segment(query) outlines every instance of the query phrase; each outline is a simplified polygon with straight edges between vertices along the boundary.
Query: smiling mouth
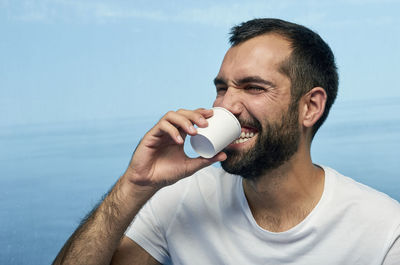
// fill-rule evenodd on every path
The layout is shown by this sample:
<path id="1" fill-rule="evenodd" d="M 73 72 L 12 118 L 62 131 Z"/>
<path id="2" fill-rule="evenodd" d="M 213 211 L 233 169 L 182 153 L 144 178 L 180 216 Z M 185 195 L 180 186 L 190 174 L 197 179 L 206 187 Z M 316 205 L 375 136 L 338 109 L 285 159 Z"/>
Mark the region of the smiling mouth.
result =
<path id="1" fill-rule="evenodd" d="M 256 135 L 257 133 L 257 131 L 255 129 L 251 128 L 242 127 L 242 131 L 239 137 L 234 142 L 233 140 L 233 144 L 237 144 L 246 142 Z"/>

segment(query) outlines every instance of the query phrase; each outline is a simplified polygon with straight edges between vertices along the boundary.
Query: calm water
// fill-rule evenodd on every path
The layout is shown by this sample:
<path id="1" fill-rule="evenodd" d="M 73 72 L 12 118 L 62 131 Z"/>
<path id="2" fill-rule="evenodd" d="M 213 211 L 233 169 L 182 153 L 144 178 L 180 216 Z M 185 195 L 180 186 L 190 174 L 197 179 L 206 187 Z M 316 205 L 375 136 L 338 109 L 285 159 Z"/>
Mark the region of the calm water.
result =
<path id="1" fill-rule="evenodd" d="M 0 127 L 0 217 L 0 264 L 50 264 L 56 254 L 82 218 L 97 202 L 102 195 L 109 189 L 126 168 L 133 150 L 141 136 L 148 130 L 157 119 L 140 119 L 71 123 L 26 125 L 27 126 Z M 400 201 L 399 159 L 400 155 L 400 105 L 397 100 L 392 99 L 377 103 L 365 102 L 342 104 L 333 111 L 328 123 L 319 132 L 313 144 L 313 157 L 315 162 L 330 166 L 341 172 L 388 194 Z"/>

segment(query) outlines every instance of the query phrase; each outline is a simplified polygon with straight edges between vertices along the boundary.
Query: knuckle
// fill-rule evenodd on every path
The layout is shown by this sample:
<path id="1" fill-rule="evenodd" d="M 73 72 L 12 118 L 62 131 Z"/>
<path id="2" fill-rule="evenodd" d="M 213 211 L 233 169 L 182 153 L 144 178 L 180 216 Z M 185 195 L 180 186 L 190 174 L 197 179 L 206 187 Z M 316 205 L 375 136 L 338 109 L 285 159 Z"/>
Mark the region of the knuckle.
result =
<path id="1" fill-rule="evenodd" d="M 168 126 L 169 122 L 163 119 L 161 120 L 160 120 L 159 124 L 161 128 L 166 128 Z"/>
<path id="2" fill-rule="evenodd" d="M 204 117 L 203 116 L 203 115 L 199 113 L 195 113 L 193 118 L 197 121 L 198 120 Z"/>
<path id="3" fill-rule="evenodd" d="M 173 115 L 174 115 L 175 112 L 173 111 L 168 111 L 165 115 L 165 117 L 169 117 Z"/>
<path id="4" fill-rule="evenodd" d="M 179 113 L 182 113 L 188 111 L 185 109 L 181 109 L 183 108 L 179 109 L 175 112 Z"/>

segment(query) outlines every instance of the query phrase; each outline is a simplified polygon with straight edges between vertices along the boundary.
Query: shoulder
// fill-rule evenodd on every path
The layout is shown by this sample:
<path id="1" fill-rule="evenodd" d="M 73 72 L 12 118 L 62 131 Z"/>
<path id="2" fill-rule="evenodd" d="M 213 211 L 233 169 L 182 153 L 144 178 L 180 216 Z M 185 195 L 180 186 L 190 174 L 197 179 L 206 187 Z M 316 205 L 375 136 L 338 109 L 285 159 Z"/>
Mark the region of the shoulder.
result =
<path id="1" fill-rule="evenodd" d="M 330 178 L 330 182 L 332 187 L 331 196 L 334 197 L 337 203 L 341 203 L 352 209 L 357 209 L 359 214 L 365 214 L 370 219 L 382 219 L 389 218 L 393 221 L 397 220 L 397 223 L 400 224 L 400 204 L 395 200 L 386 194 L 376 190 L 351 178 L 347 177 L 328 167 L 323 167 L 326 173 L 327 178 Z"/>
<path id="2" fill-rule="evenodd" d="M 204 214 L 222 202 L 228 200 L 227 196 L 232 193 L 232 189 L 238 182 L 239 177 L 227 173 L 220 168 L 210 166 L 197 172 L 191 176 L 181 180 L 172 185 L 163 188 L 154 195 L 146 205 L 157 219 L 159 223 L 163 223 L 166 232 L 177 216 L 188 215 L 198 216 Z"/>
<path id="3" fill-rule="evenodd" d="M 179 181 L 172 185 L 163 188 L 154 195 L 152 199 L 153 201 L 157 201 L 161 204 L 176 204 L 188 198 L 188 197 L 205 196 L 208 194 L 213 193 L 220 189 L 228 189 L 236 183 L 240 177 L 238 176 L 232 175 L 226 172 L 222 168 L 218 168 L 213 166 L 209 166 L 200 170 L 193 175 Z"/>

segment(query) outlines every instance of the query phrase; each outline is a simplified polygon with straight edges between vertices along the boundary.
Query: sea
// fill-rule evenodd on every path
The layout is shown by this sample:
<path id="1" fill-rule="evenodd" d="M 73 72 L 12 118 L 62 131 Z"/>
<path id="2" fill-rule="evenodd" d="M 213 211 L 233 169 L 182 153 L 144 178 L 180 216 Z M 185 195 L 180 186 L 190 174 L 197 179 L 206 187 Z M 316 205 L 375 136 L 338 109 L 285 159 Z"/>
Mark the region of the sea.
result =
<path id="1" fill-rule="evenodd" d="M 135 147 L 145 132 L 149 130 L 160 117 L 132 117 L 116 119 L 103 119 L 83 121 L 40 123 L 0 126 L 0 264 L 51 264 L 60 249 L 79 224 L 81 220 L 99 201 L 125 171 Z M 312 145 L 312 156 L 314 163 L 331 167 L 345 175 L 387 194 L 396 200 L 400 201 L 400 98 L 392 98 L 375 101 L 343 102 L 333 108 L 327 121 L 316 135 Z M 193 150 L 186 143 L 185 150 L 190 156 L 194 156 Z"/>

